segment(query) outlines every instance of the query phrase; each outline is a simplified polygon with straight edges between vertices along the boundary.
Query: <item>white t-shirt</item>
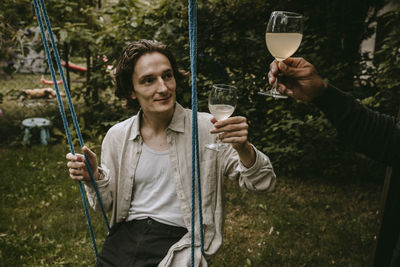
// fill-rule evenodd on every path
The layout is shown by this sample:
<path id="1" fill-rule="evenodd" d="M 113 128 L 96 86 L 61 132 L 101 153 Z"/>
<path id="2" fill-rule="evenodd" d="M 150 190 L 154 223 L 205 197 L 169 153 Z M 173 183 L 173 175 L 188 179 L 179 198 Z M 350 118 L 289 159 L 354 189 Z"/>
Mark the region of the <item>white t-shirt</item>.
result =
<path id="1" fill-rule="evenodd" d="M 175 185 L 171 171 L 168 150 L 162 151 L 155 151 L 149 148 L 143 142 L 142 151 L 138 163 L 135 175 L 133 197 L 129 211 L 128 221 L 136 219 L 144 219 L 150 217 L 155 220 L 165 224 L 176 226 L 185 227 L 184 221 L 179 202 L 177 197 Z"/>

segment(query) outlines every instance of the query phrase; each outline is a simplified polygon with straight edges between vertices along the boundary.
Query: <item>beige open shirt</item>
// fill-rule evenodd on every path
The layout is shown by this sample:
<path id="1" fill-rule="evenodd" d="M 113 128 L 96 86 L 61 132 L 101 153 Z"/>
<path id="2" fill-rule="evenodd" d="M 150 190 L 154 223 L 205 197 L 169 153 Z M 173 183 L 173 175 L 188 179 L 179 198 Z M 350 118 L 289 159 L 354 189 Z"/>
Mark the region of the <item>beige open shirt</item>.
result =
<path id="1" fill-rule="evenodd" d="M 224 202 L 223 179 L 227 178 L 237 180 L 240 186 L 248 191 L 268 192 L 274 189 L 276 178 L 270 160 L 266 155 L 254 148 L 256 152 L 256 162 L 252 167 L 246 168 L 241 164 L 237 152 L 231 147 L 226 150 L 218 152 L 205 148 L 205 144 L 215 142 L 215 135 L 210 134 L 210 130 L 213 126 L 210 121 L 212 115 L 205 113 L 198 113 L 198 128 L 202 205 L 205 255 L 201 255 L 200 245 L 198 207 L 196 202 L 195 243 L 195 266 L 207 266 L 206 258 L 216 253 L 222 243 L 224 216 Z M 139 122 L 140 114 L 117 124 L 110 129 L 103 140 L 101 158 L 101 172 L 104 178 L 97 182 L 104 208 L 111 211 L 111 225 L 126 220 L 133 196 L 133 189 L 135 182 L 135 172 L 141 152 L 143 140 L 140 135 Z M 190 266 L 191 256 L 191 204 L 192 148 L 192 113 L 190 109 L 185 109 L 176 102 L 175 110 L 172 120 L 167 129 L 167 138 L 171 168 L 177 195 L 188 233 L 180 240 L 171 247 L 159 266 L 174 266 L 179 267 Z M 90 183 L 86 183 L 85 186 L 90 205 L 96 210 L 100 209 L 94 189 Z M 155 191 L 153 197 L 160 197 Z"/>

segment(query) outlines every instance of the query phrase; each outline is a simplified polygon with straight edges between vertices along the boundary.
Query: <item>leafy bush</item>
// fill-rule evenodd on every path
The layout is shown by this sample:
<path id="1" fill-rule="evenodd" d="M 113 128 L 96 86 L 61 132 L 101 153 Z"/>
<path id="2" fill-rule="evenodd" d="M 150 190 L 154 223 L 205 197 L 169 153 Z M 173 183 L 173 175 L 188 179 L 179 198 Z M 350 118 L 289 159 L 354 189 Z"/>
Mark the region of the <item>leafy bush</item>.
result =
<path id="1" fill-rule="evenodd" d="M 306 17 L 306 26 L 303 41 L 297 54 L 304 57 L 314 64 L 323 76 L 336 85 L 343 86 L 344 91 L 357 92 L 358 88 L 351 88 L 355 75 L 361 71 L 359 50 L 360 42 L 371 34 L 364 24 L 369 8 L 379 9 L 384 1 L 366 2 L 355 1 L 347 3 L 330 2 L 328 6 L 324 2 L 314 1 L 278 2 L 252 1 L 243 0 L 239 1 L 209 1 L 198 4 L 198 82 L 199 108 L 207 112 L 206 97 L 210 85 L 215 82 L 232 82 L 240 89 L 239 103 L 234 114 L 247 116 L 250 127 L 250 138 L 254 143 L 271 157 L 278 172 L 283 173 L 296 173 L 300 174 L 341 176 L 353 174 L 371 162 L 357 154 L 351 153 L 341 146 L 337 139 L 336 132 L 321 112 L 311 105 L 307 105 L 290 100 L 278 101 L 260 96 L 256 93 L 266 86 L 268 66 L 273 59 L 265 47 L 264 38 L 266 23 L 271 10 L 282 9 L 303 13 Z M 150 27 L 141 27 L 146 32 L 156 32 L 154 36 L 174 47 L 184 66 L 189 66 L 187 11 L 185 1 L 169 1 L 165 0 L 149 14 L 148 18 L 153 20 Z"/>
<path id="2" fill-rule="evenodd" d="M 373 33 L 367 23 L 378 19 L 375 12 L 373 16 L 369 16 L 369 10 L 379 10 L 385 1 L 349 1 L 345 2 L 305 1 L 285 1 L 238 0 L 234 1 L 207 1 L 198 3 L 198 92 L 199 110 L 207 112 L 207 94 L 212 83 L 220 82 L 236 84 L 240 91 L 240 99 L 235 114 L 247 116 L 250 127 L 250 140 L 272 158 L 279 173 L 307 173 L 311 175 L 340 175 L 344 170 L 336 166 L 347 165 L 349 171 L 357 170 L 366 163 L 364 158 L 343 149 L 337 139 L 335 131 L 323 115 L 311 105 L 307 105 L 290 100 L 277 101 L 258 95 L 257 92 L 267 86 L 268 65 L 273 59 L 266 49 L 264 38 L 267 19 L 271 11 L 281 9 L 303 13 L 306 19 L 303 41 L 296 55 L 304 57 L 315 65 L 322 76 L 344 90 L 353 93 L 367 104 L 375 108 L 392 109 L 398 98 L 398 84 L 395 73 L 398 69 L 398 27 L 393 27 L 378 50 L 379 66 L 370 78 L 377 80 L 366 86 L 353 87 L 353 83 L 365 70 L 359 50 L 360 42 Z M 136 0 L 121 0 L 114 4 L 107 4 L 99 10 L 84 1 L 49 1 L 48 6 L 50 17 L 59 40 L 70 44 L 72 56 L 89 57 L 90 71 L 87 75 L 88 81 L 76 95 L 87 103 L 80 108 L 80 118 L 85 136 L 99 141 L 109 126 L 132 114 L 122 108 L 119 100 L 111 97 L 113 89 L 112 73 L 105 71 L 103 58 L 107 58 L 106 65 L 114 65 L 123 47 L 134 40 L 143 39 L 156 39 L 169 45 L 177 57 L 179 65 L 185 70 L 190 71 L 187 0 L 163 0 L 148 6 Z M 190 83 L 179 96 L 177 101 L 189 108 L 191 101 Z M 398 25 L 398 12 L 389 16 L 388 25 Z"/>
<path id="3" fill-rule="evenodd" d="M 383 40 L 378 44 L 378 48 L 375 54 L 375 66 L 377 66 L 373 75 L 376 85 L 376 92 L 371 98 L 367 99 L 366 103 L 382 112 L 396 116 L 399 110 L 400 96 L 400 82 L 398 75 L 400 72 L 400 30 L 398 26 L 400 22 L 400 11 L 393 11 L 385 14 L 382 18 L 382 23 L 385 23 L 381 26 L 385 31 Z"/>

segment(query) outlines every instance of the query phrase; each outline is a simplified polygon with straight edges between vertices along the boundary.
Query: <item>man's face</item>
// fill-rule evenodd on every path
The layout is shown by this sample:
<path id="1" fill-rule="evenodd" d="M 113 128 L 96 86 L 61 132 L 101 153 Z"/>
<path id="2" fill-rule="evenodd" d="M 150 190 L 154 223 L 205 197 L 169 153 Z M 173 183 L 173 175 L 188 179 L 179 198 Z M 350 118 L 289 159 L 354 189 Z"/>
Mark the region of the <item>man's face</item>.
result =
<path id="1" fill-rule="evenodd" d="M 176 98 L 176 83 L 172 67 L 168 58 L 164 55 L 158 52 L 151 52 L 143 55 L 139 58 L 134 67 L 133 78 L 133 84 L 134 90 L 131 95 L 131 99 L 137 99 L 144 113 L 149 115 L 163 113 L 165 112 L 173 114 Z"/>

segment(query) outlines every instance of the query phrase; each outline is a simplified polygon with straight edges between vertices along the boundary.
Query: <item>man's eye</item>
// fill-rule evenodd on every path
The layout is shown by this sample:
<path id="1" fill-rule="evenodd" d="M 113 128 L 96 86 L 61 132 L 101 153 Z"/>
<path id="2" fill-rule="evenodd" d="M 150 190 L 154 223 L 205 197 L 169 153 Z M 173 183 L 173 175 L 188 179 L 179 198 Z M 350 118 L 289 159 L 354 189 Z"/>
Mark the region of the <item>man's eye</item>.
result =
<path id="1" fill-rule="evenodd" d="M 154 80 L 153 78 L 149 77 L 147 79 L 146 77 L 143 81 L 143 83 L 148 84 L 152 83 Z"/>
<path id="2" fill-rule="evenodd" d="M 164 74 L 164 79 L 168 79 L 168 80 L 173 78 L 173 74 L 171 73 L 168 73 Z"/>

